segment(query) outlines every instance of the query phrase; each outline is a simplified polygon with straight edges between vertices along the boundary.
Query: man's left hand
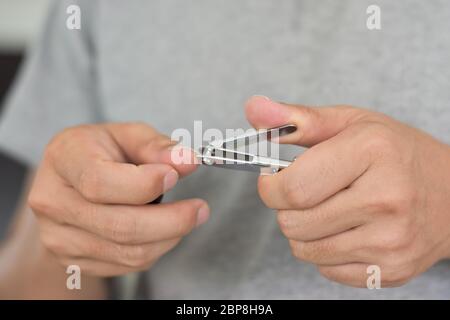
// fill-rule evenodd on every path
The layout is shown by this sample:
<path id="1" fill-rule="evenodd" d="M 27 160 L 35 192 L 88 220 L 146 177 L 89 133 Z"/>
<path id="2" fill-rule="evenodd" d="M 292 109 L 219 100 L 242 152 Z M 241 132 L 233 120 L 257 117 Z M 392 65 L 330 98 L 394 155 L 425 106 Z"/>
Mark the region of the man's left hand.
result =
<path id="1" fill-rule="evenodd" d="M 272 176 L 261 176 L 258 183 L 259 194 L 267 206 L 276 210 L 279 224 L 284 235 L 288 238 L 293 255 L 299 259 L 317 265 L 321 274 L 327 278 L 351 286 L 366 287 L 368 265 L 380 266 L 382 287 L 399 286 L 426 270 L 440 259 L 450 258 L 450 147 L 419 130 L 406 125 L 382 114 L 348 106 L 316 107 L 297 106 L 278 103 L 263 97 L 253 97 L 247 102 L 246 111 L 248 120 L 255 128 L 270 128 L 293 123 L 298 127 L 296 132 L 281 138 L 279 142 L 311 147 L 298 157 L 291 166 Z"/>

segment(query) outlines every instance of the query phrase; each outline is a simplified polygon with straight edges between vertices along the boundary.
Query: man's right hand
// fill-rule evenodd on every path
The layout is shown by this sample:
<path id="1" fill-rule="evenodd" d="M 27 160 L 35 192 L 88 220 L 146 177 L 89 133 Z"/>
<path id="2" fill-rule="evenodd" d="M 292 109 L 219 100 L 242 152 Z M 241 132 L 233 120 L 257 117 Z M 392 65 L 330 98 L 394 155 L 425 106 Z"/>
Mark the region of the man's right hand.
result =
<path id="1" fill-rule="evenodd" d="M 39 220 L 40 238 L 45 247 L 53 253 L 63 265 L 79 265 L 83 273 L 101 276 L 113 276 L 147 269 L 160 257 L 171 249 L 190 231 L 207 220 L 209 216 L 209 207 L 205 201 L 198 199 L 191 199 L 161 204 L 147 204 L 176 185 L 179 177 L 192 173 L 196 168 L 194 154 L 187 149 L 183 149 L 183 158 L 192 159 L 181 164 L 172 163 L 171 150 L 174 144 L 165 136 L 145 124 L 105 124 L 81 126 L 67 129 L 55 137 L 48 146 L 34 181 L 29 197 L 29 205 Z"/>

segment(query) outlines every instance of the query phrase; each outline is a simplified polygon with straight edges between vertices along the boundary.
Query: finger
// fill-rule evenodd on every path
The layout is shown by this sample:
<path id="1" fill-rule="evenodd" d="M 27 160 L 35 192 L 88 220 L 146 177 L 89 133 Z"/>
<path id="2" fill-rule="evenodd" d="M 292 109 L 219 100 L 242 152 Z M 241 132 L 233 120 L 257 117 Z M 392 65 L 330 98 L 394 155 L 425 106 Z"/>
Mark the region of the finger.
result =
<path id="1" fill-rule="evenodd" d="M 365 231 L 363 227 L 360 227 L 337 235 L 318 240 L 308 241 L 301 241 L 289 240 L 292 252 L 292 253 L 297 259 L 319 265 L 336 265 L 352 263 L 366 263 L 371 262 L 371 254 L 365 250 L 368 246 L 365 236 Z"/>
<path id="2" fill-rule="evenodd" d="M 164 164 L 150 164 L 138 165 L 101 160 L 97 160 L 84 167 L 83 170 L 72 183 L 75 189 L 82 194 L 84 198 L 91 202 L 109 204 L 127 204 L 136 205 L 149 203 L 175 186 L 179 177 L 178 173 L 171 166 Z"/>
<path id="3" fill-rule="evenodd" d="M 333 265 L 319 265 L 319 272 L 325 277 L 333 281 L 352 286 L 357 287 L 377 288 L 396 287 L 401 286 L 413 279 L 418 274 L 420 274 L 415 266 L 402 266 L 402 268 L 392 267 L 392 262 L 387 264 L 365 263 L 353 263 L 331 266 Z"/>
<path id="4" fill-rule="evenodd" d="M 283 233 L 288 239 L 300 241 L 312 241 L 332 236 L 362 225 L 372 220 L 372 218 L 377 212 L 376 207 L 366 206 L 366 201 L 362 200 L 365 194 L 359 188 L 351 187 L 340 192 L 333 196 L 329 199 L 312 208 L 303 210 L 279 210 L 277 213 L 278 222 Z"/>
<path id="5" fill-rule="evenodd" d="M 123 275 L 136 272 L 148 270 L 152 266 L 150 265 L 137 268 L 127 267 L 122 265 L 89 259 L 84 258 L 66 257 L 60 257 L 62 258 L 57 258 L 60 264 L 67 268 L 68 266 L 72 266 L 74 265 L 79 267 L 82 274 L 99 277 L 111 277 Z"/>
<path id="6" fill-rule="evenodd" d="M 319 264 L 318 269 L 322 276 L 332 281 L 346 285 L 359 288 L 367 288 L 368 284 L 368 280 L 371 282 L 369 278 L 370 274 L 367 272 L 369 265 L 362 263 L 352 263 L 348 264 L 334 266 L 320 265 Z"/>
<path id="7" fill-rule="evenodd" d="M 133 268 L 140 268 L 148 265 L 170 250 L 178 243 L 180 239 L 162 240 L 164 241 L 153 243 L 146 243 L 138 245 L 124 245 L 109 241 L 81 229 L 66 225 L 61 225 L 45 218 L 40 218 L 41 239 L 47 249 L 59 256 L 70 256 L 76 258 L 81 258 L 97 260 L 111 263 Z"/>
<path id="8" fill-rule="evenodd" d="M 177 145 L 166 136 L 162 135 L 148 125 L 141 123 L 116 123 L 104 125 L 105 127 L 114 138 L 124 151 L 128 158 L 135 164 L 156 163 L 164 163 L 173 166 L 182 177 L 194 171 L 198 162 L 195 153 L 191 149 Z"/>
<path id="9" fill-rule="evenodd" d="M 205 223 L 209 216 L 209 208 L 206 202 L 200 199 L 191 199 L 174 202 L 155 205 L 134 206 L 93 204 L 84 200 L 74 191 L 67 194 L 59 212 L 68 212 L 62 218 L 64 223 L 71 224 L 100 236 L 108 240 L 124 244 L 139 244 L 179 238 L 189 233 L 197 226 Z M 57 212 L 52 215 L 57 216 Z"/>
<path id="10" fill-rule="evenodd" d="M 178 173 L 170 165 L 164 164 L 151 164 L 137 165 L 106 160 L 99 158 L 95 159 L 89 158 L 89 154 L 83 157 L 81 152 L 68 161 L 65 157 L 49 162 L 44 161 L 38 173 L 39 177 L 36 181 L 40 181 L 42 185 L 69 185 L 74 188 L 87 200 L 94 203 L 115 204 L 131 204 L 136 205 L 149 203 L 158 197 L 158 196 L 174 187 L 178 180 Z M 58 190 L 54 190 L 57 194 Z"/>
<path id="11" fill-rule="evenodd" d="M 297 126 L 297 131 L 284 137 L 280 137 L 279 142 L 284 143 L 297 144 L 303 146 L 311 146 L 328 139 L 334 136 L 353 123 L 360 118 L 363 113 L 361 109 L 344 106 L 322 107 L 311 107 L 278 103 L 265 97 L 255 96 L 246 101 L 246 115 L 249 122 L 256 128 L 271 128 L 288 124 L 293 124 Z"/>
<path id="12" fill-rule="evenodd" d="M 89 201 L 100 203 L 138 204 L 148 203 L 174 186 L 178 179 L 177 167 L 160 163 L 164 161 L 157 158 L 165 153 L 171 153 L 167 147 L 167 138 L 157 134 L 149 135 L 152 142 L 148 142 L 146 150 L 150 155 L 148 160 L 150 164 L 136 165 L 128 162 L 127 157 L 122 154 L 115 154 L 114 146 L 118 144 L 107 131 L 96 127 L 82 127 L 66 133 L 67 137 L 58 139 L 66 142 L 55 142 L 50 149 L 48 158 L 60 177 L 77 190 Z M 124 126 L 133 128 L 141 125 L 116 125 L 120 128 Z M 147 130 L 152 131 L 150 127 L 144 126 Z M 154 157 L 154 162 L 149 158 Z M 186 174 L 185 167 L 182 171 Z M 130 136 L 131 141 L 134 136 Z"/>
<path id="13" fill-rule="evenodd" d="M 38 173 L 35 185 L 29 199 L 29 204 L 37 216 L 43 216 L 62 224 L 69 224 L 85 230 L 111 241 L 126 244 L 138 244 L 177 238 L 184 236 L 197 226 L 207 222 L 209 215 L 209 208 L 206 202 L 200 199 L 190 199 L 169 203 L 138 206 L 94 204 L 84 199 L 76 190 L 57 181 L 57 176 L 53 173 L 46 174 L 44 165 Z"/>
<path id="14" fill-rule="evenodd" d="M 369 167 L 372 161 L 369 153 L 362 148 L 364 137 L 357 126 L 341 133 L 336 136 L 309 149 L 298 157 L 289 167 L 274 175 L 259 177 L 258 188 L 261 198 L 268 207 L 278 209 L 304 209 L 311 208 L 340 191 L 348 187 L 361 176 Z"/>
<path id="15" fill-rule="evenodd" d="M 334 266 L 318 266 L 319 272 L 326 278 L 332 281 L 354 287 L 364 288 L 382 288 L 397 287 L 403 285 L 410 280 L 412 277 L 409 271 L 400 273 L 387 270 L 388 269 L 381 265 L 360 263 L 351 263 L 347 264 Z"/>

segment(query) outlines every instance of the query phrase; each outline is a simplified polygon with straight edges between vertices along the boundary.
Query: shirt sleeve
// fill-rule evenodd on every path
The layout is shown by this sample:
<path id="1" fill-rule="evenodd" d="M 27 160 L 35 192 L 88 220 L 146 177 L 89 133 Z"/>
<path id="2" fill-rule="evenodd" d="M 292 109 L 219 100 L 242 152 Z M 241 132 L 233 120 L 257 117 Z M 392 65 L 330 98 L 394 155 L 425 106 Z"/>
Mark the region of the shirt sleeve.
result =
<path id="1" fill-rule="evenodd" d="M 39 161 L 46 145 L 53 135 L 64 128 L 79 124 L 97 122 L 101 120 L 99 102 L 96 85 L 95 58 L 95 26 L 90 18 L 96 14 L 96 1 L 83 0 L 59 1 L 54 2 L 49 11 L 48 17 L 40 37 L 29 53 L 13 86 L 5 102 L 5 107 L 0 120 L 0 149 L 15 158 L 31 166 L 35 166 Z M 66 20 L 70 15 L 66 12 L 68 5 L 77 4 L 81 10 L 81 30 L 71 30 L 66 27 Z"/>

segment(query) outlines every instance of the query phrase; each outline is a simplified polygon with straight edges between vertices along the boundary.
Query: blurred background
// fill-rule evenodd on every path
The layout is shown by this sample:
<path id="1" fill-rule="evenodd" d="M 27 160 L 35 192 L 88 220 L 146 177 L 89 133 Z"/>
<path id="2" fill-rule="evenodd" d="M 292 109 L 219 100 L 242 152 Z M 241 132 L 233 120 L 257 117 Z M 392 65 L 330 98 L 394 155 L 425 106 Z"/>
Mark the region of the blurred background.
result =
<path id="1" fill-rule="evenodd" d="M 0 0 L 0 117 L 1 117 L 6 94 L 12 83 L 20 65 L 24 58 L 26 50 L 35 41 L 45 17 L 50 0 Z M 25 166 L 1 153 L 0 150 L 0 238 L 4 237 L 12 215 L 14 213 L 18 195 L 20 194 L 26 170 Z"/>

